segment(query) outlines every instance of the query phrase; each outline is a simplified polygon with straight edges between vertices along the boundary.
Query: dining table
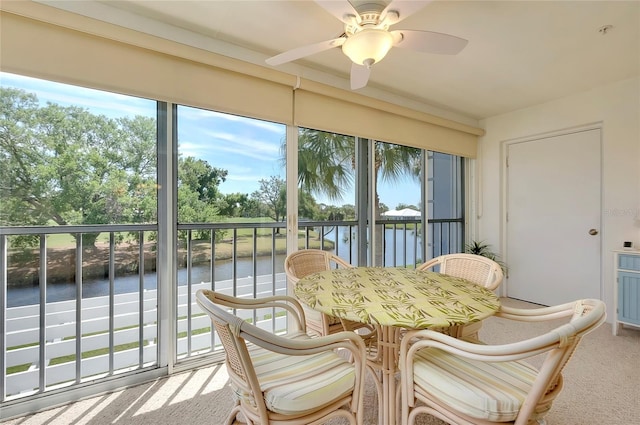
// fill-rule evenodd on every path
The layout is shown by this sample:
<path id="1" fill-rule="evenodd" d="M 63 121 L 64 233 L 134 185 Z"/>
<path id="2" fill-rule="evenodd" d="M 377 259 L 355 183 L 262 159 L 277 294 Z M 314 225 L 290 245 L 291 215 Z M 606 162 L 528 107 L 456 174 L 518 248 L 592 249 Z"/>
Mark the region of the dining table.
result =
<path id="1" fill-rule="evenodd" d="M 499 297 L 492 291 L 467 280 L 431 271 L 424 271 L 408 268 L 384 267 L 353 267 L 328 270 L 314 273 L 300 279 L 294 287 L 295 296 L 310 308 L 338 318 L 372 325 L 377 333 L 377 345 L 367 360 L 367 366 L 374 374 L 380 404 L 379 423 L 386 425 L 395 425 L 397 412 L 396 385 L 400 339 L 404 329 L 431 329 L 444 330 L 482 320 L 494 314 L 500 307 Z"/>

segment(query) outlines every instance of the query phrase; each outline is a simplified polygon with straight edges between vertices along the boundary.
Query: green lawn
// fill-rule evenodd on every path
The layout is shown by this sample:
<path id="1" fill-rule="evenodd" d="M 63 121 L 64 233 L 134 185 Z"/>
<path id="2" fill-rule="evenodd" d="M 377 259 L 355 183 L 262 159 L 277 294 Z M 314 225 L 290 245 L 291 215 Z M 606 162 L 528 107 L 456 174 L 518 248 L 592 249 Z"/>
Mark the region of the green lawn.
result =
<path id="1" fill-rule="evenodd" d="M 269 228 L 262 228 L 255 230 L 255 254 L 254 251 L 254 228 L 237 229 L 235 244 L 235 257 L 272 256 L 275 244 L 275 254 L 286 254 L 286 231 L 282 230 L 273 237 L 273 230 Z M 60 280 L 70 280 L 69 265 L 74 263 L 75 241 L 71 234 L 55 234 L 47 236 L 48 258 L 49 263 L 48 276 L 52 282 Z M 25 250 L 17 249 L 9 252 L 9 259 L 12 267 L 9 271 L 9 280 L 15 285 L 37 281 L 38 261 L 38 247 Z M 104 274 L 104 262 L 108 255 L 109 232 L 102 232 L 97 239 L 96 249 L 85 250 L 83 256 L 85 277 Z M 125 233 L 117 235 L 124 238 L 124 243 L 118 243 L 116 247 L 116 260 L 118 269 L 126 273 L 129 268 L 136 270 L 138 259 L 138 246 L 133 237 Z M 204 240 L 192 240 L 192 264 L 205 264 L 211 261 L 211 244 L 208 238 Z M 226 230 L 221 242 L 215 244 L 215 261 L 232 259 L 234 255 L 233 229 Z M 309 241 L 307 246 L 305 231 L 300 231 L 298 237 L 298 248 L 322 248 L 317 232 L 309 232 Z M 148 262 L 146 266 L 155 269 L 156 241 L 147 241 L 145 248 Z M 178 260 L 185 266 L 187 257 L 185 238 L 179 240 L 178 251 Z M 249 223 L 264 222 L 270 220 L 262 218 L 229 218 L 228 223 Z M 323 249 L 330 250 L 335 246 L 334 241 L 325 240 Z"/>
<path id="2" fill-rule="evenodd" d="M 75 240 L 71 234 L 52 234 L 47 237 L 47 247 L 55 249 L 58 248 L 72 247 L 75 246 Z M 108 243 L 109 241 L 109 233 L 102 232 L 98 237 L 97 242 Z"/>
<path id="3" fill-rule="evenodd" d="M 75 244 L 75 240 L 71 234 L 55 234 L 47 236 L 47 246 L 50 248 L 58 248 L 73 247 Z M 226 218 L 222 220 L 222 222 L 229 223 L 254 223 L 273 222 L 272 219 L 264 217 L 252 218 L 237 217 L 233 218 Z M 239 237 L 247 237 L 251 238 L 253 234 L 253 229 L 238 229 L 237 233 Z M 109 243 L 109 233 L 105 232 L 101 232 L 97 239 L 97 243 Z M 125 241 L 133 239 L 128 235 L 124 235 Z M 232 231 L 227 231 L 226 239 L 230 237 Z M 263 232 L 271 233 L 271 229 L 264 229 Z"/>

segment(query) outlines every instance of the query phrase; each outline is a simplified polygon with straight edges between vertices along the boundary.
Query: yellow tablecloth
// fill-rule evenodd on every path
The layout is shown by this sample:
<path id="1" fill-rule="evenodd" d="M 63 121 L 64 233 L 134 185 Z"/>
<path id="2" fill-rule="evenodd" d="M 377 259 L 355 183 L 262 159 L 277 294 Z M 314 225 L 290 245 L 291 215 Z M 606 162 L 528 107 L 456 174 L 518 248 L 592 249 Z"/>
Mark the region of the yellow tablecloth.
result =
<path id="1" fill-rule="evenodd" d="M 495 313 L 500 306 L 499 298 L 491 291 L 466 280 L 428 271 L 420 271 L 403 268 L 355 267 L 356 268 L 330 270 L 312 274 L 301 279 L 294 288 L 296 296 L 311 308 L 333 316 L 364 323 L 410 328 L 447 327 L 454 325 L 461 325 L 481 320 Z"/>

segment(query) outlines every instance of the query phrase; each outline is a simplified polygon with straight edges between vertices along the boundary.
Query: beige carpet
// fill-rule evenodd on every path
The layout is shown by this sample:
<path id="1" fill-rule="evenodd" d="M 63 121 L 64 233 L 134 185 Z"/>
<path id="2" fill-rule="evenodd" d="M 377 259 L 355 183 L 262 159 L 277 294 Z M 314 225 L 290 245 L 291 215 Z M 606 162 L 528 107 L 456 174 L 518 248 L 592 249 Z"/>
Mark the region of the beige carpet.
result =
<path id="1" fill-rule="evenodd" d="M 213 425 L 222 424 L 230 407 L 231 396 L 224 366 L 214 366 L 179 374 L 116 392 L 92 398 L 27 416 L 8 420 L 6 424 L 37 425 L 57 425 L 78 424 L 105 425 L 109 424 L 124 425 L 164 424 Z M 615 338 L 611 333 L 611 325 L 605 324 L 585 338 L 565 370 L 565 387 L 547 417 L 548 425 L 640 425 L 640 330 L 625 329 Z M 490 343 L 499 343 L 526 338 L 551 327 L 547 324 L 514 325 L 501 319 L 492 318 L 487 320 L 481 332 L 481 338 Z M 371 384 L 366 394 L 365 425 L 377 425 L 377 401 Z M 422 425 L 441 425 L 444 423 L 424 414 L 418 423 Z M 512 300 L 504 300 L 504 305 L 525 306 L 529 304 Z M 345 421 L 333 420 L 330 425 L 343 425 Z"/>

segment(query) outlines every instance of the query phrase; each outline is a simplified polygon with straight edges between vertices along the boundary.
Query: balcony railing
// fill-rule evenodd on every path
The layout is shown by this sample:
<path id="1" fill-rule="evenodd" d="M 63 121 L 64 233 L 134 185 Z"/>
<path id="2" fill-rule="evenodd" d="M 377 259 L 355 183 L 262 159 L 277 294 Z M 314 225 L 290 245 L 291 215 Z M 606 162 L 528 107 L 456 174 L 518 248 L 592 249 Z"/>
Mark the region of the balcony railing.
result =
<path id="1" fill-rule="evenodd" d="M 4 340 L 0 359 L 1 401 L 9 401 L 115 375 L 158 367 L 158 352 L 163 343 L 159 340 L 158 283 L 156 261 L 155 225 L 106 225 L 102 226 L 36 227 L 0 227 L 0 326 Z M 178 362 L 221 352 L 221 345 L 211 328 L 209 318 L 196 306 L 194 294 L 198 288 L 209 288 L 238 296 L 257 297 L 286 293 L 286 280 L 282 269 L 286 252 L 286 230 L 283 223 L 213 223 L 208 224 L 178 225 L 176 313 L 175 354 Z M 421 222 L 413 220 L 384 220 L 377 223 L 384 249 L 383 266 L 413 267 L 423 261 Z M 357 221 L 337 221 L 333 222 L 300 222 L 299 227 L 299 246 L 329 249 L 353 264 L 357 264 L 359 235 Z M 427 257 L 461 250 L 462 220 L 435 220 L 428 223 Z M 247 319 L 271 331 L 286 330 L 286 314 L 276 311 L 262 311 Z M 38 247 L 34 249 L 11 248 L 16 238 L 37 238 Z M 96 239 L 95 245 L 84 246 L 83 241 Z M 69 234 L 74 236 L 74 243 L 69 247 Z M 68 243 L 59 245 L 64 237 Z"/>

